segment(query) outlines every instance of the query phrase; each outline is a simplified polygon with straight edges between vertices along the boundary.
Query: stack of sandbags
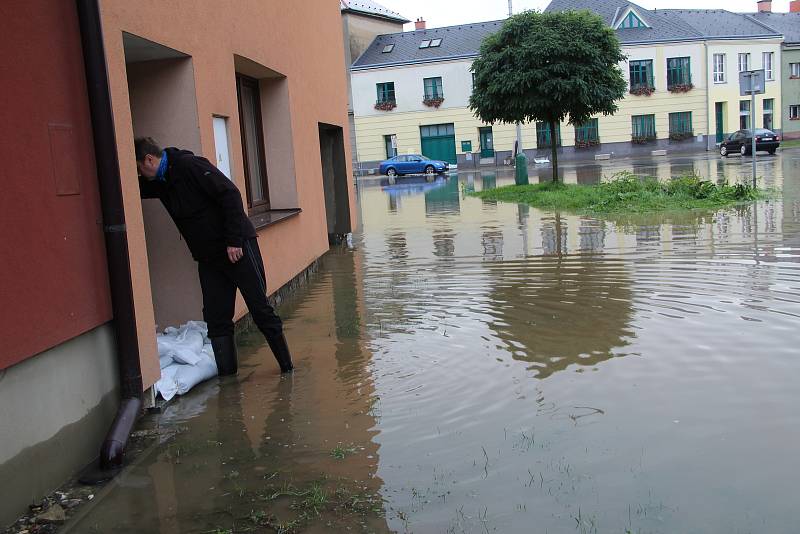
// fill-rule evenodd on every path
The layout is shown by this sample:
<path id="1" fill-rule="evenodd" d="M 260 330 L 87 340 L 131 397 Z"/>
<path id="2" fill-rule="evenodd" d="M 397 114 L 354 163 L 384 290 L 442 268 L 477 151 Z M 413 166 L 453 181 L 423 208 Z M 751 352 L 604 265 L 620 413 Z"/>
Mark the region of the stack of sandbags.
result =
<path id="1" fill-rule="evenodd" d="M 161 370 L 161 378 L 155 385 L 156 390 L 165 400 L 169 400 L 177 394 L 182 395 L 199 383 L 213 377 L 218 373 L 211 344 L 207 336 L 207 324 L 200 321 L 190 321 L 179 328 L 169 327 L 163 333 L 156 336 Z"/>

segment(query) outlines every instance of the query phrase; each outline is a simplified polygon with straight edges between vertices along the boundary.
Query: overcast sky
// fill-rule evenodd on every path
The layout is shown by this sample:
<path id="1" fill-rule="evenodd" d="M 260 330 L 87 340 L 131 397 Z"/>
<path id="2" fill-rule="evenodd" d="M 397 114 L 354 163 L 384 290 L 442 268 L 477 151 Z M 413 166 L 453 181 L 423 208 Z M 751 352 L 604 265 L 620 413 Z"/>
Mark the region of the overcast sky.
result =
<path id="1" fill-rule="evenodd" d="M 375 0 L 411 20 L 423 17 L 426 21 L 429 28 L 506 18 L 508 11 L 508 0 Z M 756 0 L 640 0 L 635 2 L 645 8 L 722 8 L 732 11 L 751 12 L 756 10 Z M 548 5 L 549 0 L 513 0 L 514 13 L 527 9 L 542 9 Z M 772 0 L 773 11 L 788 12 L 789 0 Z M 413 24 L 408 24 L 404 30 L 413 30 Z"/>

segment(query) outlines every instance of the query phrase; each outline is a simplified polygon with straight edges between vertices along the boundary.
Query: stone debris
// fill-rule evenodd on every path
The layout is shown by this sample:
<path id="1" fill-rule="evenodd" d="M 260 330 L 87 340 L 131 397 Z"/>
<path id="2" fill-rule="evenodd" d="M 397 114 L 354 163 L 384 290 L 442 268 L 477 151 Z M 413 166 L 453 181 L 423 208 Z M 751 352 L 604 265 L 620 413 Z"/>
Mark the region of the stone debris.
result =
<path id="1" fill-rule="evenodd" d="M 60 504 L 54 504 L 44 511 L 38 514 L 35 519 L 35 523 L 62 523 L 66 521 L 66 513 Z"/>

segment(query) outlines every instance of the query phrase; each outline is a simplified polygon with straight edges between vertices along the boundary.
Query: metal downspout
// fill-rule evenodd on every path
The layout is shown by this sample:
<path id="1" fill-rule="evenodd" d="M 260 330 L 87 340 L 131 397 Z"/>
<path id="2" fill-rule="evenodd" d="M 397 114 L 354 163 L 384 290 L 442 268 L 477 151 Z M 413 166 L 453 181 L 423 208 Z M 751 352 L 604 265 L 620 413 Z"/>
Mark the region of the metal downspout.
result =
<path id="1" fill-rule="evenodd" d="M 118 157 L 99 6 L 97 0 L 76 0 L 80 29 L 89 102 L 106 249 L 120 381 L 121 401 L 117 414 L 101 447 L 99 466 L 100 471 L 85 475 L 81 481 L 95 483 L 112 478 L 122 467 L 126 445 L 134 424 L 141 412 L 143 384 L 141 374 L 128 246 Z"/>

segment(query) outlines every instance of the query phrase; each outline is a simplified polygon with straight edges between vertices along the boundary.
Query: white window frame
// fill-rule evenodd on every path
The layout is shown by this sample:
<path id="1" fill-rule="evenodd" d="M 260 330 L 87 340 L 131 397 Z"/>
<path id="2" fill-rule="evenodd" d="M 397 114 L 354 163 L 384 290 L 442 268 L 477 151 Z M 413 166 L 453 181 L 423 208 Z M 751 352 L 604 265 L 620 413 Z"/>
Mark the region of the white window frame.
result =
<path id="1" fill-rule="evenodd" d="M 750 53 L 738 53 L 738 72 L 743 72 L 749 70 L 750 58 Z"/>
<path id="2" fill-rule="evenodd" d="M 770 81 L 774 81 L 774 52 L 762 52 L 762 64 L 765 71 L 765 80 Z"/>
<path id="3" fill-rule="evenodd" d="M 795 62 L 797 63 L 791 63 L 789 64 L 790 68 L 790 78 L 800 78 L 800 62 Z"/>
<path id="4" fill-rule="evenodd" d="M 789 108 L 789 120 L 800 120 L 800 105 L 790 105 Z M 793 112 L 794 110 L 794 114 L 793 116 Z"/>
<path id="5" fill-rule="evenodd" d="M 725 71 L 726 61 L 726 54 L 722 53 L 718 53 L 713 55 L 713 79 L 714 83 L 726 83 L 726 75 Z"/>

